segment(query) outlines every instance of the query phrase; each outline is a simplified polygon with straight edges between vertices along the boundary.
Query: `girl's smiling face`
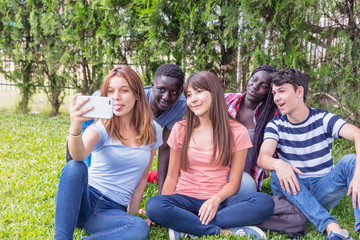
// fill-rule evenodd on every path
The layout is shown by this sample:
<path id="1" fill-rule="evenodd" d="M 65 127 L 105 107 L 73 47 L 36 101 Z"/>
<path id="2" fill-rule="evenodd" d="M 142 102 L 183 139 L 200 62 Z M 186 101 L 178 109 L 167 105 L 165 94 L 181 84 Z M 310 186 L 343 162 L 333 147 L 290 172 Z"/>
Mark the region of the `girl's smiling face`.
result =
<path id="1" fill-rule="evenodd" d="M 257 71 L 249 80 L 246 89 L 246 98 L 252 102 L 254 102 L 258 104 L 266 99 L 267 96 L 271 85 L 269 78 L 269 73 L 265 71 Z"/>
<path id="2" fill-rule="evenodd" d="M 210 92 L 202 89 L 200 88 L 196 88 L 196 89 L 191 86 L 189 86 L 186 92 L 187 105 L 194 114 L 199 117 L 209 117 L 210 109 L 212 102 L 212 97 Z"/>

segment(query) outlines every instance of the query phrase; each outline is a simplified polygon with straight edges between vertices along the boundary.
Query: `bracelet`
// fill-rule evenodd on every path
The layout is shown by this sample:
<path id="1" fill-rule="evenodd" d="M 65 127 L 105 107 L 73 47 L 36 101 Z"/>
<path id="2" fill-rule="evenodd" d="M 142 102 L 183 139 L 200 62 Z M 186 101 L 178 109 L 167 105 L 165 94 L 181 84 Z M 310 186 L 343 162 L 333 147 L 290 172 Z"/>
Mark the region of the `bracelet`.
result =
<path id="1" fill-rule="evenodd" d="M 70 130 L 70 136 L 75 137 L 73 138 L 77 138 L 81 137 L 82 133 L 80 130 L 80 133 L 76 134 L 77 135 L 73 134 Z"/>

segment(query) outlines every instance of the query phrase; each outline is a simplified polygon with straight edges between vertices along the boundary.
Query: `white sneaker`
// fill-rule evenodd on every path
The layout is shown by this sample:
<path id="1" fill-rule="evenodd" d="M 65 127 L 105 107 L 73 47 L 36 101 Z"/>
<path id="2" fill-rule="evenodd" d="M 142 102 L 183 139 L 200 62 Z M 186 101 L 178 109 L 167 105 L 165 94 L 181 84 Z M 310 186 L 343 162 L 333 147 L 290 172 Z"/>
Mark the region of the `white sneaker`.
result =
<path id="1" fill-rule="evenodd" d="M 259 228 L 255 226 L 242 226 L 244 227 L 232 228 L 228 229 L 235 235 L 240 236 L 246 236 L 249 238 L 253 237 L 256 239 L 263 240 L 261 239 L 266 239 L 266 234 Z"/>
<path id="2" fill-rule="evenodd" d="M 195 236 L 185 233 L 175 231 L 175 230 L 169 228 L 169 239 L 172 240 L 179 240 L 181 237 L 186 238 L 196 238 Z"/>
<path id="3" fill-rule="evenodd" d="M 343 229 L 338 229 L 340 230 L 334 230 L 329 233 L 326 237 L 326 240 L 353 240 L 353 239 L 347 230 Z"/>

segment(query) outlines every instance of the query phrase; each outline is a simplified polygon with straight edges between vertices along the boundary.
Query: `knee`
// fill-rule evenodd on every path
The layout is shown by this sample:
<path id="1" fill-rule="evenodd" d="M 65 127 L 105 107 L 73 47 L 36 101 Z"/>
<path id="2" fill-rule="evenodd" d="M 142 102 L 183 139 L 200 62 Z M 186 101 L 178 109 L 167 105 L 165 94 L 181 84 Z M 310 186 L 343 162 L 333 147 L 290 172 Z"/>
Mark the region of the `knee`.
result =
<path id="1" fill-rule="evenodd" d="M 146 203 L 145 207 L 146 215 L 147 215 L 149 219 L 153 221 L 154 218 L 156 218 L 156 216 L 160 208 L 160 201 L 161 195 L 157 195 L 150 198 Z"/>
<path id="2" fill-rule="evenodd" d="M 281 188 L 280 183 L 280 182 L 275 171 L 272 171 L 271 174 L 270 185 L 272 190 L 274 191 L 274 190 L 279 188 L 280 186 Z M 276 195 L 275 192 L 274 195 Z"/>
<path id="3" fill-rule="evenodd" d="M 164 204 L 165 199 L 163 195 L 158 195 L 150 198 L 147 202 L 145 207 L 146 213 L 148 217 L 151 221 L 158 222 L 158 221 L 161 217 L 163 215 L 163 211 L 165 207 Z"/>
<path id="4" fill-rule="evenodd" d="M 346 155 L 340 160 L 338 164 L 341 164 L 349 167 L 352 168 L 355 166 L 356 158 L 356 154 L 354 153 L 352 154 L 348 154 Z"/>
<path id="5" fill-rule="evenodd" d="M 146 213 L 149 219 L 152 220 L 153 220 L 153 216 L 157 211 L 158 205 L 159 207 L 158 196 L 154 196 L 150 198 L 146 203 L 145 207 Z"/>
<path id="6" fill-rule="evenodd" d="M 86 177 L 88 172 L 86 164 L 81 161 L 76 161 L 72 160 L 72 161 L 67 162 L 63 168 L 61 173 L 62 177 L 71 178 L 82 178 Z"/>
<path id="7" fill-rule="evenodd" d="M 356 154 L 347 154 L 340 160 L 336 166 L 336 167 L 341 169 L 344 177 L 348 178 L 349 180 L 351 180 L 354 174 L 355 167 L 356 163 Z M 349 178 L 350 177 L 350 179 Z"/>
<path id="8" fill-rule="evenodd" d="M 279 180 L 277 176 L 276 171 L 272 171 L 271 174 L 271 183 L 275 183 L 280 181 Z"/>
<path id="9" fill-rule="evenodd" d="M 243 194 L 248 193 L 257 192 L 257 188 L 254 180 L 251 176 L 251 175 L 245 172 L 244 171 L 242 178 L 240 188 L 237 194 Z"/>

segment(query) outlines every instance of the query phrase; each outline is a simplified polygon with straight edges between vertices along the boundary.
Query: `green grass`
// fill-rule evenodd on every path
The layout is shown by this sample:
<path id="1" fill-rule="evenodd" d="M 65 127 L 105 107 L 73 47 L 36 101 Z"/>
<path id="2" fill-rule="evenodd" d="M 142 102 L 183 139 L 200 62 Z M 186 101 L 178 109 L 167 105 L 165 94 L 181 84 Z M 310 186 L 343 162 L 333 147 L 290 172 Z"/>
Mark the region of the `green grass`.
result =
<path id="1" fill-rule="evenodd" d="M 65 154 L 66 150 L 65 143 L 68 134 L 69 120 L 65 113 L 51 119 L 46 114 L 32 114 L 28 115 L 0 112 L 0 190 L 0 239 L 51 239 L 53 235 L 54 221 L 54 207 L 56 190 L 61 169 L 65 163 Z M 354 230 L 354 217 L 349 197 L 345 197 L 336 208 L 331 210 L 331 214 L 340 221 L 342 227 L 347 229 L 353 237 L 358 237 Z M 340 159 L 346 153 L 354 152 L 354 145 L 344 140 L 335 140 L 333 154 L 336 161 Z M 167 229 L 157 226 L 152 226 L 149 239 L 168 239 Z M 148 184 L 142 204 L 143 208 L 147 199 L 156 194 L 157 190 L 157 184 Z M 313 225 L 309 224 L 308 230 L 305 239 L 323 239 L 324 235 L 318 234 Z M 240 239 L 234 236 L 206 236 L 198 239 Z M 74 235 L 74 240 L 88 235 L 84 231 L 77 229 Z M 283 235 L 273 234 L 268 239 L 288 239 Z M 269 181 L 265 181 L 264 191 L 270 193 Z M 155 160 L 152 169 L 157 165 Z"/>

